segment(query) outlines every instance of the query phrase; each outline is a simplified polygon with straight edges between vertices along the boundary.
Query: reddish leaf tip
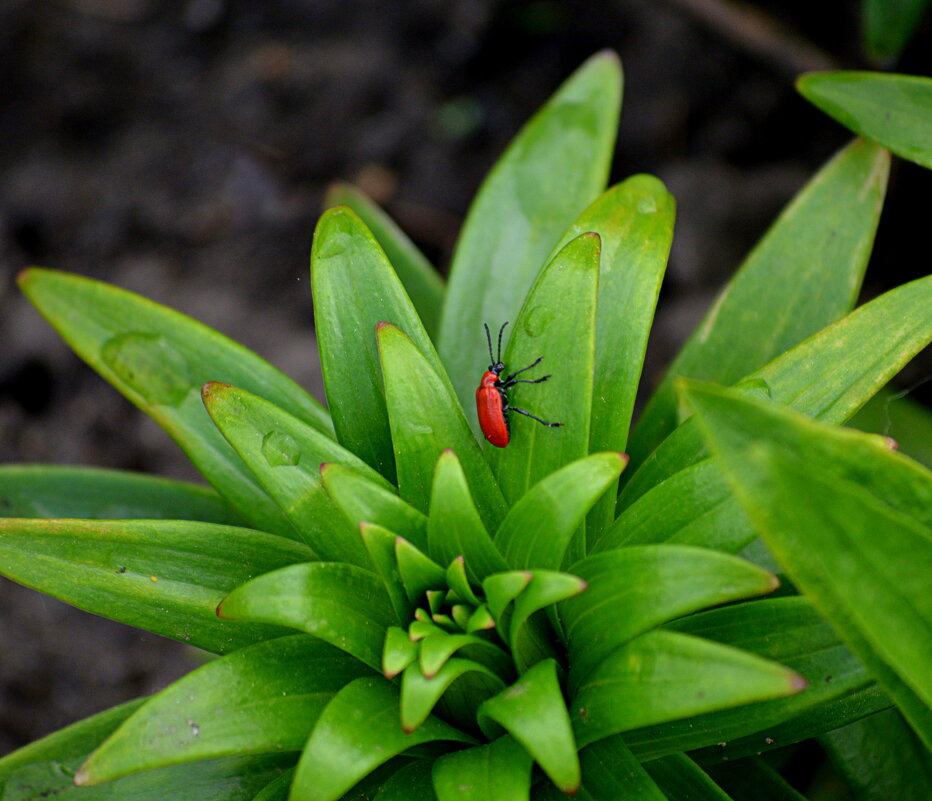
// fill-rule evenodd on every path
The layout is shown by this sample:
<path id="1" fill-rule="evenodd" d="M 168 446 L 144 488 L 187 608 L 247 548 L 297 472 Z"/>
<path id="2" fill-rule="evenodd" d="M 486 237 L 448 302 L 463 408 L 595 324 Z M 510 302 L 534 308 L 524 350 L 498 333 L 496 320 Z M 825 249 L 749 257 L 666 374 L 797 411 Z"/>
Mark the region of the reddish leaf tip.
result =
<path id="1" fill-rule="evenodd" d="M 332 463 L 326 462 L 320 463 L 319 470 L 320 474 L 323 476 L 330 467 Z"/>
<path id="2" fill-rule="evenodd" d="M 768 573 L 768 579 L 769 591 L 773 591 L 781 586 L 781 581 L 778 575 L 772 573 Z"/>
<path id="3" fill-rule="evenodd" d="M 791 687 L 794 692 L 800 692 L 806 689 L 809 685 L 808 681 L 803 676 L 798 673 L 793 672 L 791 676 Z"/>
<path id="4" fill-rule="evenodd" d="M 202 400 L 206 402 L 215 396 L 219 395 L 224 391 L 231 388 L 231 385 L 222 382 L 214 381 L 208 381 L 202 385 L 201 392 Z"/>
<path id="5" fill-rule="evenodd" d="M 899 451 L 899 443 L 893 438 L 888 436 L 884 436 L 883 439 L 886 446 L 889 450 L 894 451 Z"/>
<path id="6" fill-rule="evenodd" d="M 224 620 L 232 620 L 232 618 L 226 617 L 223 612 L 223 600 L 215 607 L 215 614 L 217 618 Z"/>
<path id="7" fill-rule="evenodd" d="M 386 321 L 379 321 L 376 326 L 377 331 L 381 331 L 382 329 L 391 325 L 392 324 Z"/>
<path id="8" fill-rule="evenodd" d="M 92 782 L 92 777 L 89 772 L 83 769 L 79 769 L 74 775 L 73 782 L 76 786 L 89 786 Z"/>

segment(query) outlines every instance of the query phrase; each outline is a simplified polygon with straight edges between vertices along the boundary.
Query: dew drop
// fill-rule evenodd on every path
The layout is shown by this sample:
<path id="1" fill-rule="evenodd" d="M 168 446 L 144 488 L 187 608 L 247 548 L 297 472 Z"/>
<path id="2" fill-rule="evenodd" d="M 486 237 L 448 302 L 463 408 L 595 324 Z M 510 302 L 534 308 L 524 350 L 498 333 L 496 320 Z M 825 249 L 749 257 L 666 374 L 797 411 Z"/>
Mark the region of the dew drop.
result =
<path id="1" fill-rule="evenodd" d="M 102 345 L 100 352 L 103 362 L 124 382 L 150 404 L 156 405 L 179 406 L 195 386 L 187 359 L 163 335 L 140 332 L 131 332 L 114 336 Z"/>
<path id="2" fill-rule="evenodd" d="M 748 378 L 739 382 L 734 387 L 740 390 L 748 396 L 762 400 L 773 400 L 772 391 L 768 382 L 762 378 Z"/>
<path id="3" fill-rule="evenodd" d="M 299 463 L 301 456 L 300 448 L 298 444 L 290 435 L 276 431 L 271 431 L 265 435 L 262 442 L 261 451 L 268 464 L 273 467 L 284 466 L 294 466 Z"/>
<path id="4" fill-rule="evenodd" d="M 525 316 L 523 322 L 523 328 L 526 334 L 531 337 L 536 337 L 541 335 L 554 317 L 554 313 L 553 309 L 545 305 L 540 305 L 531 309 Z"/>
<path id="5" fill-rule="evenodd" d="M 637 202 L 637 209 L 639 213 L 646 214 L 652 214 L 657 212 L 657 206 L 656 199 L 652 196 L 648 195 L 640 198 Z"/>

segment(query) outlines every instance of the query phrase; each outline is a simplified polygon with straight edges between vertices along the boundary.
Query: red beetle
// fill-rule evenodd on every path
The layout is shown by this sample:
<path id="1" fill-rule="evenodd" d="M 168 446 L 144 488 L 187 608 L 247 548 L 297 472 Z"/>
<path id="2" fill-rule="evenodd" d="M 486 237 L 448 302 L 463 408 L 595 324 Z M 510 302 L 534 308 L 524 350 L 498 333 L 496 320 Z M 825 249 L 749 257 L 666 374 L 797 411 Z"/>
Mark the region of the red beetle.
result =
<path id="1" fill-rule="evenodd" d="M 509 323 L 505 322 L 500 329 L 498 337 L 498 359 L 493 355 L 490 331 L 488 325 L 484 324 L 487 336 L 491 364 L 483 375 L 476 393 L 477 414 L 483 434 L 492 445 L 501 448 L 507 447 L 509 440 L 510 429 L 508 413 L 515 412 L 531 418 L 548 427 L 562 427 L 562 423 L 546 422 L 523 409 L 508 405 L 507 390 L 518 383 L 542 383 L 552 376 L 546 375 L 537 379 L 516 379 L 516 376 L 536 366 L 543 360 L 539 356 L 533 363 L 501 379 L 500 375 L 505 367 L 501 359 L 501 348 L 503 330 Z"/>

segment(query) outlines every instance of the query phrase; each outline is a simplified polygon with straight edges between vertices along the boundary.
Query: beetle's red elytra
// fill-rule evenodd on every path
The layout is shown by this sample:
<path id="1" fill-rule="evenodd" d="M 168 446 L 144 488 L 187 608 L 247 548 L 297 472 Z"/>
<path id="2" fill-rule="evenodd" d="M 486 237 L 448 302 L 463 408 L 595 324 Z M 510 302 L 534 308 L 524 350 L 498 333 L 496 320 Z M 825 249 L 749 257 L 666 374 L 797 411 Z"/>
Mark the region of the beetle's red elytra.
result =
<path id="1" fill-rule="evenodd" d="M 505 327 L 510 323 L 506 321 L 501 327 L 498 336 L 497 358 L 493 353 L 491 335 L 488 325 L 484 324 L 486 332 L 491 363 L 484 374 L 476 391 L 477 414 L 481 429 L 486 439 L 495 447 L 504 448 L 509 444 L 510 438 L 509 412 L 515 412 L 531 418 L 548 427 L 561 427 L 563 423 L 547 422 L 520 408 L 509 406 L 507 390 L 518 383 L 538 384 L 547 380 L 552 376 L 548 375 L 535 379 L 517 379 L 516 376 L 536 366 L 543 360 L 539 356 L 533 363 L 512 373 L 502 380 L 500 376 L 506 367 L 501 360 L 502 337 Z"/>

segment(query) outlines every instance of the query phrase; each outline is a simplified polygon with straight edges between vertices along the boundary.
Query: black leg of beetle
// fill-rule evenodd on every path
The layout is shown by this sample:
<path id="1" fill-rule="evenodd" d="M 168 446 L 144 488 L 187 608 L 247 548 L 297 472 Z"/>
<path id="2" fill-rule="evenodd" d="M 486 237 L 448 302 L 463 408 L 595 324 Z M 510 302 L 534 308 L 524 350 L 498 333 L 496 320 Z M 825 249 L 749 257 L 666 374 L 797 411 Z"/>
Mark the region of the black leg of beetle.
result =
<path id="1" fill-rule="evenodd" d="M 510 412 L 516 412 L 533 419 L 546 426 L 551 427 L 562 427 L 564 423 L 552 422 L 547 422 L 524 410 L 516 407 L 509 406 L 505 409 Z"/>
<path id="2" fill-rule="evenodd" d="M 524 383 L 539 384 L 549 379 L 552 375 L 546 375 L 535 380 L 523 379 L 513 379 L 505 384 L 503 381 L 501 388 L 507 389 L 518 383 Z"/>
<path id="3" fill-rule="evenodd" d="M 533 363 L 527 366 L 516 371 L 503 380 L 505 384 L 511 381 L 518 375 L 538 365 L 542 361 L 542 357 L 538 357 Z"/>

